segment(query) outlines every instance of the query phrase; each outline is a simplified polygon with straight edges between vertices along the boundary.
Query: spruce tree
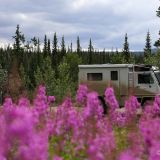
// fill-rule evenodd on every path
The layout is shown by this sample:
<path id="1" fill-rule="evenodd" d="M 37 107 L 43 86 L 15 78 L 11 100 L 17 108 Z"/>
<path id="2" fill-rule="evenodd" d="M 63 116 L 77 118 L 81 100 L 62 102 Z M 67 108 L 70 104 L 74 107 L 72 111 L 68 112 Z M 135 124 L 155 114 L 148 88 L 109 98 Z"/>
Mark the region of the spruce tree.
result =
<path id="1" fill-rule="evenodd" d="M 47 57 L 48 49 L 47 39 L 47 35 L 46 34 L 44 38 L 44 42 L 43 53 L 44 57 Z"/>
<path id="2" fill-rule="evenodd" d="M 160 30 L 159 33 L 159 39 L 155 42 L 154 46 L 158 48 L 160 48 Z"/>
<path id="3" fill-rule="evenodd" d="M 106 58 L 105 54 L 106 56 L 105 48 L 103 49 L 103 53 L 102 60 L 103 58 L 102 63 L 105 64 L 106 62 Z"/>
<path id="4" fill-rule="evenodd" d="M 33 44 L 33 50 L 35 51 L 37 47 L 38 42 L 36 37 L 33 37 L 31 40 Z"/>
<path id="5" fill-rule="evenodd" d="M 23 49 L 22 45 L 24 44 L 25 40 L 24 34 L 22 34 L 22 31 L 21 33 L 19 25 L 17 25 L 15 35 L 11 37 L 13 37 L 15 42 L 14 43 L 13 48 L 14 46 L 14 50 L 16 54 L 19 54 L 22 49 Z"/>
<path id="6" fill-rule="evenodd" d="M 129 46 L 127 33 L 126 32 L 125 39 L 125 40 L 123 48 L 123 54 L 125 62 L 128 63 L 130 62 L 130 55 Z"/>
<path id="7" fill-rule="evenodd" d="M 61 45 L 61 52 L 60 61 L 62 61 L 64 56 L 65 56 L 66 52 L 65 42 L 64 37 L 65 36 L 62 36 Z"/>
<path id="8" fill-rule="evenodd" d="M 47 51 L 50 56 L 51 54 L 51 48 L 50 43 L 50 39 L 48 39 L 47 47 Z"/>
<path id="9" fill-rule="evenodd" d="M 80 55 L 81 49 L 79 35 L 77 38 L 77 54 Z"/>
<path id="10" fill-rule="evenodd" d="M 156 12 L 157 12 L 157 16 L 160 17 L 160 5 L 158 9 Z"/>
<path id="11" fill-rule="evenodd" d="M 53 42 L 52 54 L 55 55 L 57 55 L 58 43 L 58 41 L 57 36 L 55 31 L 54 35 Z"/>
<path id="12" fill-rule="evenodd" d="M 150 56 L 151 56 L 151 40 L 149 31 L 148 30 L 146 38 L 146 42 L 144 50 L 144 57 L 146 58 Z"/>
<path id="13" fill-rule="evenodd" d="M 58 41 L 57 36 L 55 31 L 52 44 L 52 59 L 51 57 L 52 61 L 52 67 L 55 71 L 55 75 L 57 78 L 58 73 L 58 69 L 59 61 L 60 57 L 59 59 L 58 45 Z"/>
<path id="14" fill-rule="evenodd" d="M 92 45 L 92 41 L 91 38 L 90 38 L 88 50 L 88 64 L 92 64 L 93 60 L 93 55 L 94 49 Z"/>
<path id="15" fill-rule="evenodd" d="M 71 54 L 73 51 L 73 45 L 71 40 L 70 50 Z"/>

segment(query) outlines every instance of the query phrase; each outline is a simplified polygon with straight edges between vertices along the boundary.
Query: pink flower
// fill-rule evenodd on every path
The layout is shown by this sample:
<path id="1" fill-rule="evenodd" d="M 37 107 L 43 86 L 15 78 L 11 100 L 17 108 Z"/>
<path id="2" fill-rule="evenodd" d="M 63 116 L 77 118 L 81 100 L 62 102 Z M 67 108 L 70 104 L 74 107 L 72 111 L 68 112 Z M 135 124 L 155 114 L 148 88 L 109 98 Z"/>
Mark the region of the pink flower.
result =
<path id="1" fill-rule="evenodd" d="M 48 96 L 48 103 L 51 104 L 49 103 L 54 103 L 55 101 L 55 97 L 53 96 Z"/>

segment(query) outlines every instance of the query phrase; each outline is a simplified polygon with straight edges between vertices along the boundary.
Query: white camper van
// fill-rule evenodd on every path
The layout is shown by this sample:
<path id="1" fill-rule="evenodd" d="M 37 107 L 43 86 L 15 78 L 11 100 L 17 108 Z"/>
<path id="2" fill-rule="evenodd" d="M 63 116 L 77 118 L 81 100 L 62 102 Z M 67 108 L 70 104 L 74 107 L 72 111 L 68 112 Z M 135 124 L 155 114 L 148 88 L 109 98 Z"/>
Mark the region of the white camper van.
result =
<path id="1" fill-rule="evenodd" d="M 97 91 L 103 97 L 106 87 L 111 86 L 115 89 L 115 93 L 121 105 L 123 105 L 125 99 L 130 95 L 135 95 L 141 103 L 143 103 L 147 100 L 153 99 L 155 95 L 160 94 L 160 73 L 159 68 L 154 66 L 148 65 L 123 64 L 100 64 L 96 65 L 79 65 L 79 83 L 82 84 L 87 84 L 88 88 L 91 90 Z"/>

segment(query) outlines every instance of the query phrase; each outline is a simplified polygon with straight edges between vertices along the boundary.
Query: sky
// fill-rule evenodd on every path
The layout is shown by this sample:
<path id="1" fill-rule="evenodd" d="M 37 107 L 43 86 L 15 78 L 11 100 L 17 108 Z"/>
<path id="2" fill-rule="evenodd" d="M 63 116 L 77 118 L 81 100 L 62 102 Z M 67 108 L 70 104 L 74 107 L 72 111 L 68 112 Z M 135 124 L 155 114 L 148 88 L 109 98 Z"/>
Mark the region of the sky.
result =
<path id="1" fill-rule="evenodd" d="M 16 25 L 19 24 L 20 25 L 20 29 L 25 36 L 27 40 L 28 40 L 35 36 L 40 38 L 43 44 L 44 35 L 47 34 L 48 38 L 53 39 L 54 32 L 58 33 L 57 34 L 60 46 L 61 37 L 64 35 L 66 46 L 73 42 L 73 48 L 76 48 L 76 41 L 78 35 L 80 37 L 81 47 L 85 49 L 88 48 L 89 40 L 91 37 L 93 45 L 96 50 L 100 50 L 104 49 L 109 50 L 118 48 L 119 49 L 123 48 L 124 38 L 125 34 L 128 33 L 128 39 L 130 50 L 143 50 L 145 43 L 146 35 L 148 30 L 150 31 L 152 44 L 158 39 L 158 33 L 160 29 L 160 18 L 156 17 L 156 11 L 160 4 L 160 0 L 0 0 L 0 44 L 4 44 L 13 43 L 12 37 L 14 34 L 16 29 Z"/>

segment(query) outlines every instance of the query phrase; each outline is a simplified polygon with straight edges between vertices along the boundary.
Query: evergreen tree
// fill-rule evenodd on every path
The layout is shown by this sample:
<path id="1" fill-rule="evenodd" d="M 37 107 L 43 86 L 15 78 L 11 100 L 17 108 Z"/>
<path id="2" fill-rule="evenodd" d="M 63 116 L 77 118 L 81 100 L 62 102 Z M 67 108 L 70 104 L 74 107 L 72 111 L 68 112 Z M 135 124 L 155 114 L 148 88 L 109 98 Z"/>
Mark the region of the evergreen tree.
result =
<path id="1" fill-rule="evenodd" d="M 22 82 L 24 88 L 25 86 L 25 89 L 30 90 L 31 86 L 33 87 L 30 80 L 29 76 L 26 72 L 23 65 L 21 63 L 20 68 L 20 75 Z M 32 72 L 32 74 L 33 74 L 33 73 Z"/>
<path id="2" fill-rule="evenodd" d="M 130 55 L 129 46 L 127 33 L 126 32 L 125 39 L 125 40 L 123 48 L 123 54 L 125 62 L 128 63 L 130 62 Z"/>
<path id="3" fill-rule="evenodd" d="M 48 48 L 47 41 L 47 36 L 46 34 L 44 38 L 44 42 L 43 53 L 44 57 L 47 57 Z"/>
<path id="4" fill-rule="evenodd" d="M 90 38 L 88 50 L 88 64 L 92 64 L 93 60 L 93 55 L 94 49 L 92 45 L 92 41 L 91 38 Z"/>
<path id="5" fill-rule="evenodd" d="M 71 54 L 73 51 L 73 45 L 71 40 L 70 50 Z"/>
<path id="6" fill-rule="evenodd" d="M 36 51 L 37 47 L 38 41 L 36 37 L 33 37 L 31 40 L 33 44 L 33 50 Z"/>
<path id="7" fill-rule="evenodd" d="M 157 12 L 157 16 L 160 17 L 160 5 L 158 9 L 156 12 Z"/>
<path id="8" fill-rule="evenodd" d="M 14 43 L 13 48 L 14 46 L 14 50 L 16 54 L 19 54 L 23 48 L 22 47 L 23 43 L 24 45 L 25 40 L 24 33 L 23 35 L 21 31 L 20 33 L 20 29 L 19 25 L 17 25 L 15 35 L 11 37 L 13 37 L 15 42 Z"/>
<path id="9" fill-rule="evenodd" d="M 65 36 L 62 36 L 61 45 L 61 52 L 60 61 L 62 61 L 64 56 L 65 56 L 66 52 L 65 42 L 64 37 Z"/>
<path id="10" fill-rule="evenodd" d="M 38 66 L 35 72 L 34 73 L 35 80 L 36 84 L 36 86 L 41 85 L 39 84 L 44 83 L 43 73 L 42 72 L 39 66 Z"/>
<path id="11" fill-rule="evenodd" d="M 106 62 L 106 58 L 105 54 L 106 56 L 105 48 L 103 49 L 102 60 L 102 64 L 105 64 Z"/>
<path id="12" fill-rule="evenodd" d="M 148 30 L 146 38 L 146 42 L 144 50 L 144 57 L 146 58 L 151 55 L 151 40 L 149 31 Z"/>
<path id="13" fill-rule="evenodd" d="M 70 53 L 71 51 L 69 44 L 68 47 L 67 53 Z"/>
<path id="14" fill-rule="evenodd" d="M 48 39 L 48 44 L 47 42 L 48 47 L 47 45 L 47 51 L 50 56 L 51 54 L 51 48 L 50 43 L 50 39 Z"/>
<path id="15" fill-rule="evenodd" d="M 81 51 L 80 40 L 78 35 L 77 40 L 77 54 L 80 55 Z"/>
<path id="16" fill-rule="evenodd" d="M 57 37 L 56 32 L 54 33 L 53 44 L 52 55 L 57 55 L 58 45 L 58 41 Z"/>
<path id="17" fill-rule="evenodd" d="M 52 61 L 52 67 L 55 71 L 55 75 L 57 78 L 58 72 L 58 67 L 60 59 L 60 56 L 58 52 L 58 41 L 57 36 L 55 31 L 54 35 L 53 40 L 52 46 L 53 44 L 52 51 L 52 59 L 51 57 Z"/>
<path id="18" fill-rule="evenodd" d="M 5 88 L 7 84 L 7 72 L 4 68 L 3 70 L 1 64 L 0 67 L 0 104 L 2 103 L 3 95 L 5 94 L 4 91 L 5 93 Z"/>
<path id="19" fill-rule="evenodd" d="M 40 41 L 38 37 L 37 42 L 37 52 L 40 53 Z"/>
<path id="20" fill-rule="evenodd" d="M 154 44 L 155 47 L 159 48 L 160 46 L 160 37 Z M 157 12 L 157 16 L 160 17 L 160 5 L 158 9 L 156 12 Z M 160 35 L 160 30 L 159 32 L 159 37 Z"/>
<path id="21" fill-rule="evenodd" d="M 154 45 L 155 47 L 160 48 L 160 37 L 155 43 Z M 159 32 L 159 38 L 160 36 L 160 30 Z"/>

